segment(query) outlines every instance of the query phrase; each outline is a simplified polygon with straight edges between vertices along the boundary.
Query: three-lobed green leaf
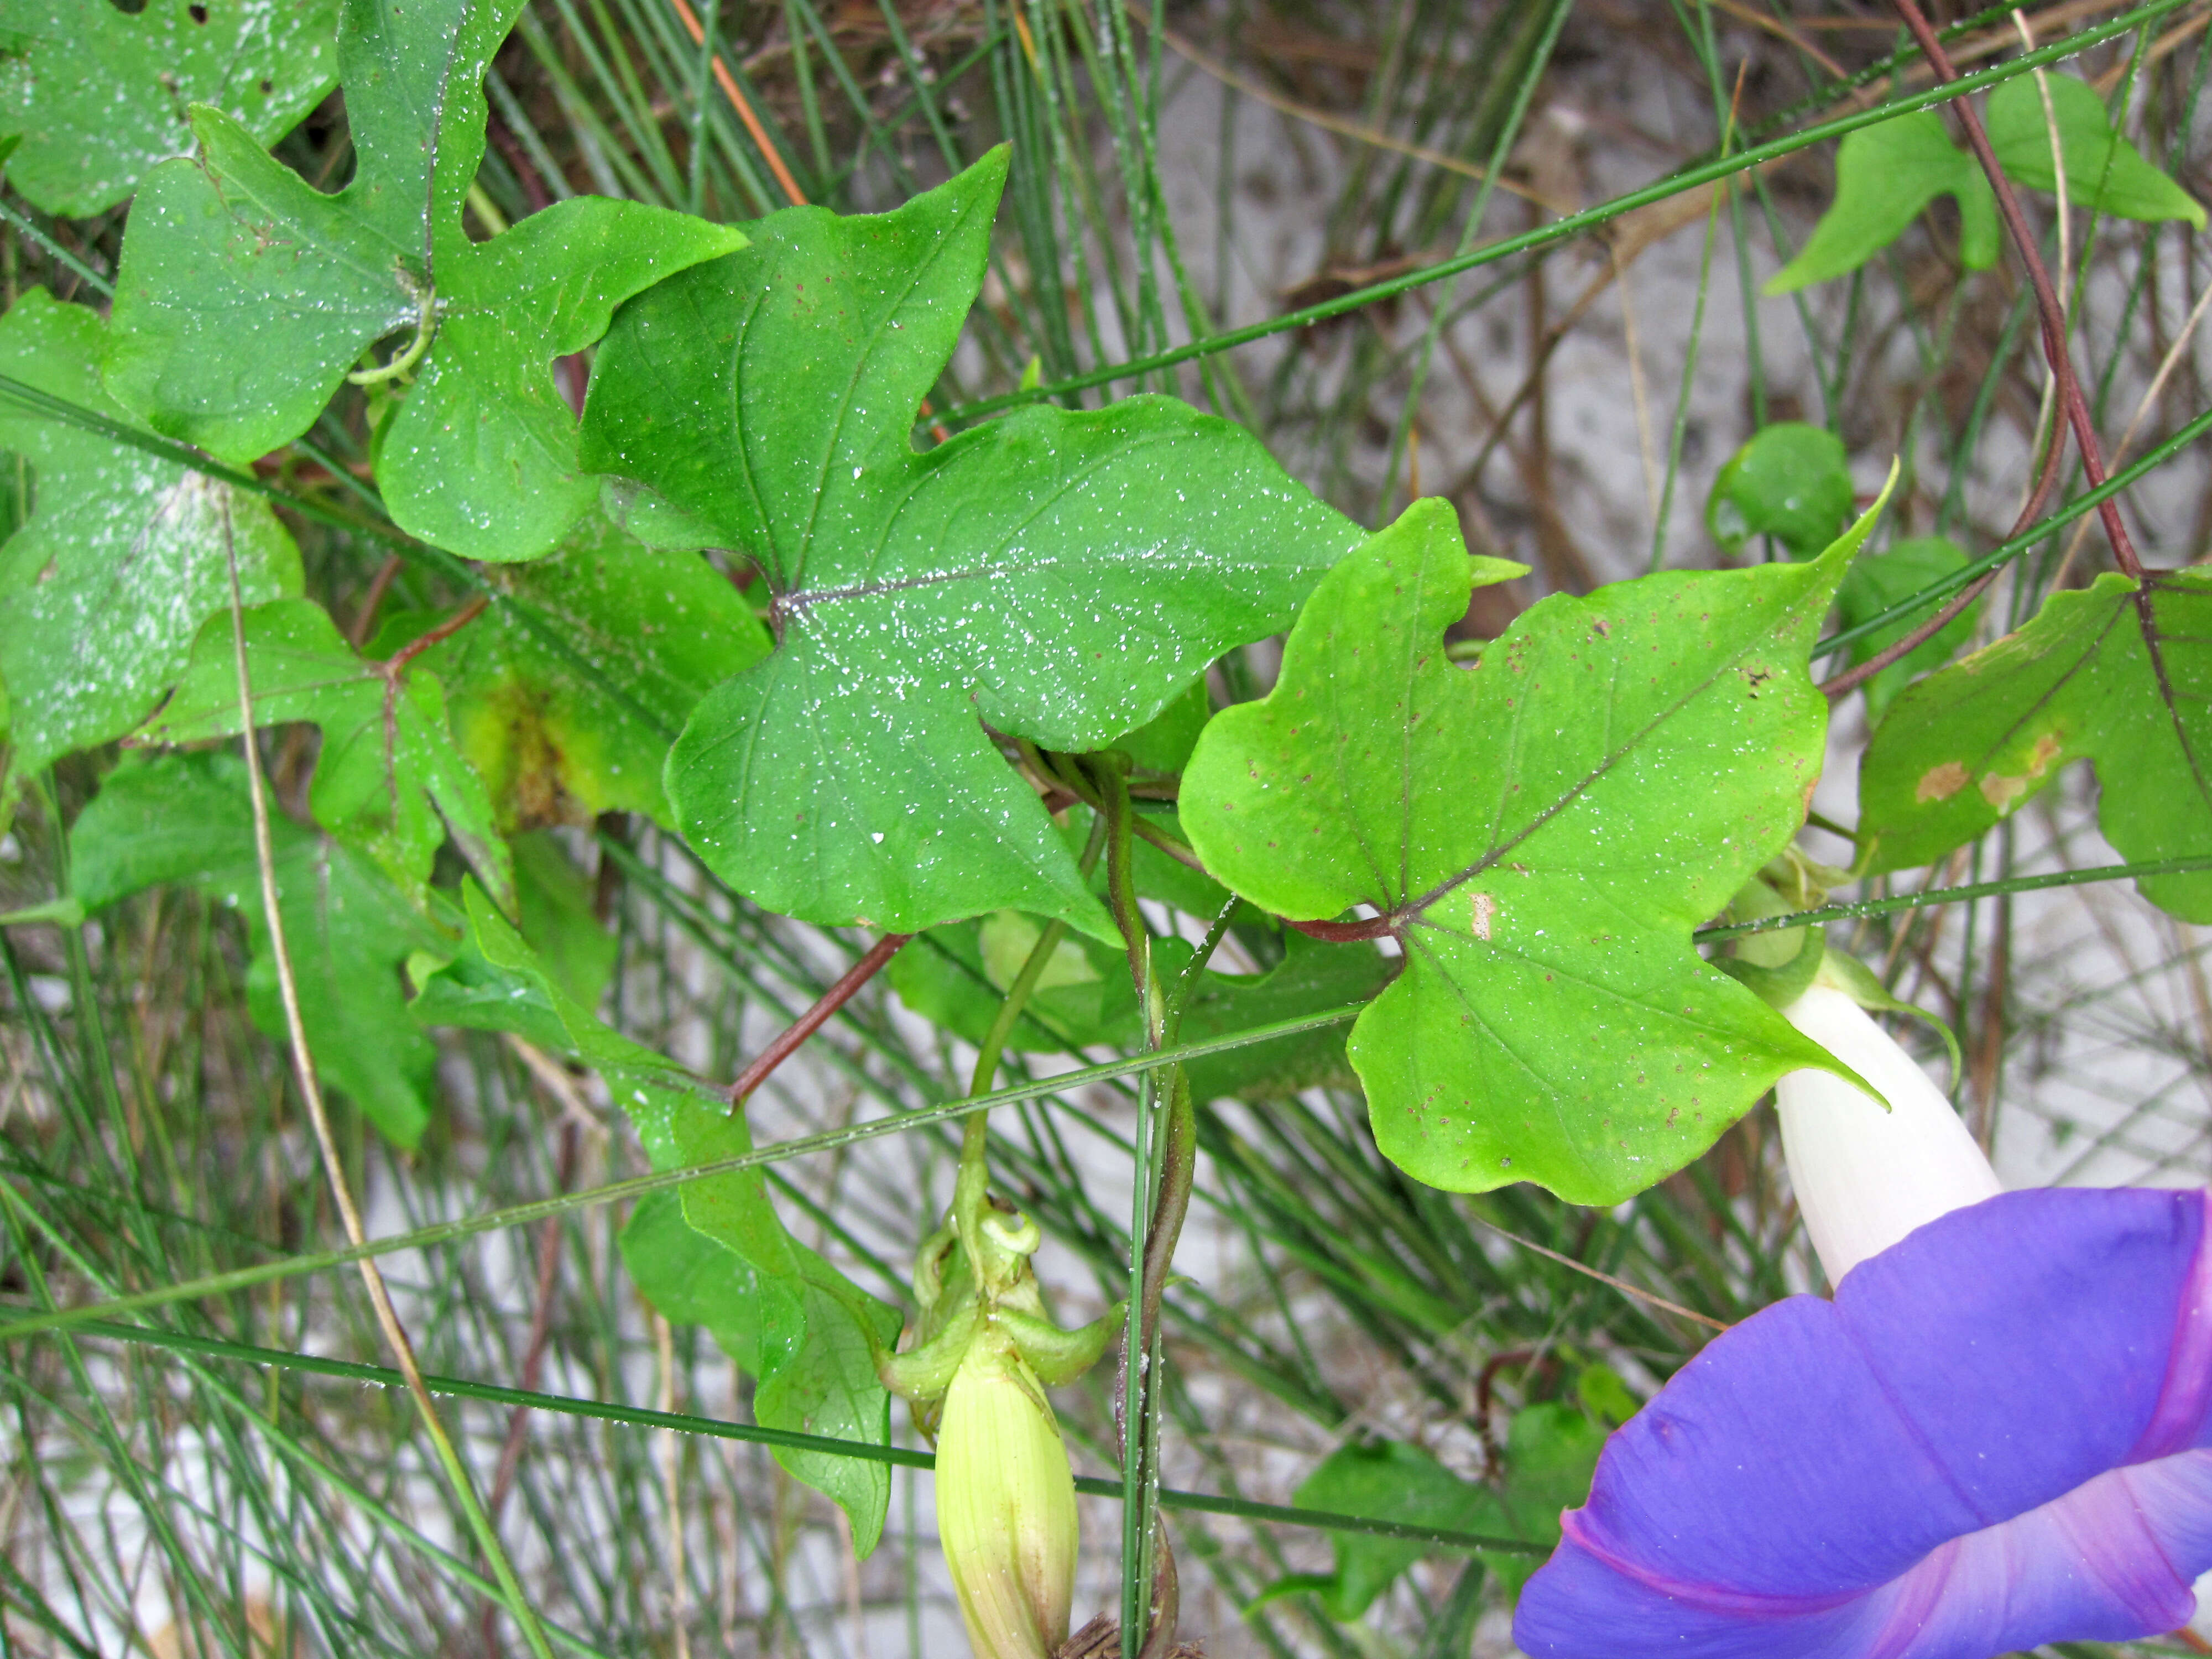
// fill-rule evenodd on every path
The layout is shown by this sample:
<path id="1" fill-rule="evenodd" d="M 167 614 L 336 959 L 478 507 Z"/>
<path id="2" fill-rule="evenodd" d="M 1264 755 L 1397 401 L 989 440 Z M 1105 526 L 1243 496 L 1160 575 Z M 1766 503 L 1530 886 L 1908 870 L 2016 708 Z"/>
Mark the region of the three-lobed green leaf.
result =
<path id="1" fill-rule="evenodd" d="M 185 665 L 195 633 L 206 617 L 228 610 L 232 556 L 247 605 L 299 592 L 302 580 L 298 549 L 264 501 L 101 434 L 0 403 L 0 445 L 30 464 L 34 505 L 31 516 L 0 549 L 0 685 L 5 686 L 15 776 L 27 775 L 67 753 L 117 738 L 143 720 Z M 100 389 L 98 369 L 105 331 L 97 313 L 32 289 L 0 320 L 0 373 L 108 419 L 128 423 L 128 417 Z"/>
<path id="2" fill-rule="evenodd" d="M 1952 196 L 1960 210 L 1960 260 L 1967 269 L 1987 269 L 1997 260 L 2000 232 L 1995 195 L 1974 157 L 1951 143 L 1941 116 L 1932 110 L 1918 110 L 1848 133 L 1838 147 L 1836 198 L 1797 256 L 1765 284 L 1768 295 L 1787 294 L 1850 272 L 1899 238 L 1925 208 L 1939 196 Z"/>
<path id="3" fill-rule="evenodd" d="M 1847 274 L 1895 240 L 1934 198 L 1950 194 L 1960 207 L 1960 262 L 1969 270 L 1987 269 L 1997 258 L 1999 227 L 1995 195 L 1973 155 L 1950 142 L 1942 116 L 1924 108 L 1847 134 L 1838 147 L 1837 195 L 1804 247 L 1765 288 L 1769 295 L 1782 295 Z M 2053 146 L 2063 157 L 2069 203 L 2118 216 L 2143 221 L 2181 220 L 2201 230 L 2207 221 L 2203 207 L 2119 134 L 2096 89 L 2074 76 L 2031 72 L 2004 81 L 1989 97 L 1984 122 L 1992 153 L 2003 173 L 2018 183 L 2055 194 L 2059 173 Z"/>
<path id="4" fill-rule="evenodd" d="M 1266 700 L 1217 714 L 1200 743 L 1180 792 L 1182 824 L 1209 868 L 1243 896 L 1287 917 L 1324 922 L 1366 904 L 1387 918 L 1404 951 L 1404 970 L 1359 1018 L 1349 1044 L 1381 1150 L 1419 1180 L 1458 1191 L 1534 1180 L 1576 1203 L 1611 1204 L 1649 1186 L 1702 1151 L 1784 1072 L 1835 1064 L 1755 996 L 1698 957 L 1690 935 L 1795 833 L 1820 764 L 1826 711 L 1806 671 L 1809 649 L 1842 570 L 1872 525 L 1871 514 L 1818 561 L 1729 572 L 1660 574 L 1578 599 L 1553 595 L 1522 616 L 1470 672 L 1447 661 L 1441 635 L 1463 611 L 1474 581 L 1505 580 L 1519 568 L 1468 556 L 1449 506 L 1421 501 L 1331 573 L 1291 631 L 1279 684 Z"/>
<path id="5" fill-rule="evenodd" d="M 1861 758 L 1860 842 L 1866 869 L 1878 872 L 1931 863 L 1993 827 L 2075 760 L 2093 760 L 2100 789 L 2100 823 L 2106 839 L 2130 862 L 2212 854 L 2212 574 L 2187 570 L 2151 573 L 2141 582 L 2115 572 L 2100 575 L 2088 589 L 2054 592 L 2026 627 L 1908 688 L 1897 698 Z M 2145 897 L 2185 921 L 2212 922 L 2212 874 L 2196 872 L 2149 878 L 2139 884 Z"/>
<path id="6" fill-rule="evenodd" d="M 209 106 L 192 112 L 202 154 L 160 166 L 144 181 L 126 230 L 107 380 L 116 396 L 155 428 L 234 460 L 251 459 L 305 432 L 368 347 L 395 332 L 425 347 L 406 392 L 379 431 L 375 471 L 388 507 L 403 529 L 473 558 L 520 561 L 550 552 L 599 494 L 575 461 L 575 421 L 553 380 L 552 362 L 596 340 L 620 301 L 672 272 L 743 245 L 739 232 L 645 204 L 581 197 L 556 204 L 481 244 L 468 239 L 462 211 L 484 148 L 484 67 L 506 35 L 521 0 L 428 0 L 400 9 L 380 0 L 345 0 L 337 48 L 357 170 L 343 190 L 325 196 L 274 159 L 245 125 Z"/>
<path id="7" fill-rule="evenodd" d="M 21 139 L 8 165 L 8 182 L 48 214 L 82 217 L 102 212 L 124 200 L 152 167 L 194 148 L 187 109 L 200 103 L 214 106 L 263 143 L 281 138 L 330 91 L 337 75 L 336 28 L 340 0 L 149 0 L 137 8 L 81 0 L 0 0 L 0 137 Z"/>
<path id="8" fill-rule="evenodd" d="M 767 908 L 816 922 L 858 921 L 908 932 L 1001 908 L 1022 908 L 1109 939 L 1115 933 L 1032 790 L 1005 764 L 990 731 L 1075 752 L 1099 748 L 1152 719 L 1224 649 L 1279 629 L 1358 532 L 1285 476 L 1248 434 L 1165 398 L 1136 398 L 1094 414 L 1034 407 L 916 453 L 910 430 L 977 292 L 1007 159 L 1003 149 L 890 215 L 842 219 L 814 208 L 787 210 L 750 227 L 751 247 L 665 282 L 623 308 L 600 349 L 583 428 L 586 464 L 640 481 L 763 571 L 780 641 L 773 655 L 708 694 L 670 757 L 668 789 L 684 833 L 720 875 Z"/>

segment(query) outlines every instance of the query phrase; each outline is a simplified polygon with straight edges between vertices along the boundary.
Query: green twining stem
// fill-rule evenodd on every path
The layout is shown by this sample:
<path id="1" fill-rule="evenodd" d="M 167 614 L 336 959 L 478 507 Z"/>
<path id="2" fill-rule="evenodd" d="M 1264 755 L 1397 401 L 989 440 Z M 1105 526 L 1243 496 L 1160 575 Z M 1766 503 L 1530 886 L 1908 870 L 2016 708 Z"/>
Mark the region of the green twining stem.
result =
<path id="1" fill-rule="evenodd" d="M 426 355 L 436 331 L 436 295 L 434 287 L 425 284 L 418 295 L 418 310 L 412 340 L 400 354 L 380 367 L 354 372 L 346 378 L 352 384 L 363 386 L 380 385 L 408 375 Z"/>

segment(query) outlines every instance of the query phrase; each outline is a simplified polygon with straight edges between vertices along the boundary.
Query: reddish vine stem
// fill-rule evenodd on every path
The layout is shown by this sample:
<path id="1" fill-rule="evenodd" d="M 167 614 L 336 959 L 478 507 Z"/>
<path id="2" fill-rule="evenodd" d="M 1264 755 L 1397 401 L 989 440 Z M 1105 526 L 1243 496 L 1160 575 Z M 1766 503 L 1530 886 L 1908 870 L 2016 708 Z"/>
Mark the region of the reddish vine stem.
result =
<path id="1" fill-rule="evenodd" d="M 401 672 L 416 657 L 454 635 L 475 620 L 489 605 L 489 598 L 481 594 L 473 599 L 453 616 L 405 645 L 382 665 L 381 672 L 395 686 Z"/>
<path id="2" fill-rule="evenodd" d="M 1832 701 L 1850 692 L 1911 653 L 1971 605 L 1993 584 L 1998 573 L 1994 568 L 1954 595 L 1935 615 L 1862 664 L 1823 683 L 1818 690 Z M 2014 540 L 2037 519 L 2056 483 L 2065 449 L 2060 432 L 2054 430 L 2051 434 L 2033 489 L 2023 503 L 2006 540 Z M 2062 350 L 2058 360 L 2070 366 L 2070 361 Z"/>
<path id="3" fill-rule="evenodd" d="M 381 708 L 385 765 L 391 809 L 396 822 L 398 813 L 398 771 L 397 761 L 397 706 L 402 674 L 412 660 L 438 643 L 460 631 L 487 608 L 489 599 L 481 593 L 449 618 L 404 647 L 377 668 L 385 682 Z"/>
<path id="4" fill-rule="evenodd" d="M 2059 404 L 2081 451 L 2083 467 L 2093 489 L 2106 482 L 2106 469 L 2089 410 L 2071 364 L 2063 308 L 2012 184 L 1999 166 L 1978 112 L 1969 97 L 1952 100 L 1969 143 L 1996 195 L 2006 229 L 2026 270 L 2038 305 L 2046 357 L 2053 374 Z M 1959 74 L 1916 0 L 1894 0 L 1896 8 L 1939 80 L 1948 84 L 1959 80 Z M 2100 503 L 2099 512 L 2118 562 L 2125 574 L 2140 580 L 2144 571 L 2114 499 Z"/>
<path id="5" fill-rule="evenodd" d="M 1395 935 L 1397 930 L 1397 918 L 1386 915 L 1352 922 L 1311 921 L 1283 918 L 1285 925 L 1311 938 L 1328 943 L 1347 943 L 1375 940 Z"/>
<path id="6" fill-rule="evenodd" d="M 1821 684 L 1818 690 L 1830 700 L 1840 697 L 1870 679 L 1931 638 L 1978 599 L 1995 580 L 1998 571 L 1991 569 L 1956 593 L 1939 609 L 1936 615 L 1866 661 Z"/>
<path id="7" fill-rule="evenodd" d="M 880 970 L 914 935 L 907 933 L 886 933 L 802 1015 L 781 1034 L 738 1075 L 727 1091 L 732 1111 Z"/>
<path id="8" fill-rule="evenodd" d="M 398 554 L 389 556 L 375 574 L 362 601 L 349 635 L 350 642 L 357 652 L 365 648 L 380 605 L 392 583 L 404 562 Z"/>

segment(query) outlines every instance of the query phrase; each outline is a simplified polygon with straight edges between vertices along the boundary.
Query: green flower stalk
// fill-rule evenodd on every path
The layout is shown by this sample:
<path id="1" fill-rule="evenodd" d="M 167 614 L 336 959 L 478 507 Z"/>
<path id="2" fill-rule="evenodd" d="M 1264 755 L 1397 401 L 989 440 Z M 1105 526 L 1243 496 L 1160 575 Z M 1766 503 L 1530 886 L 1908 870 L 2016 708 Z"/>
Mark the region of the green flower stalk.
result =
<path id="1" fill-rule="evenodd" d="M 970 1345 L 944 1399 L 938 1442 L 937 1515 L 942 1545 L 975 1659 L 1048 1659 L 1068 1636 L 1079 1532 L 1074 1487 L 1067 1451 L 1051 1407 L 1034 1372 L 1004 1332 L 987 1328 Z"/>

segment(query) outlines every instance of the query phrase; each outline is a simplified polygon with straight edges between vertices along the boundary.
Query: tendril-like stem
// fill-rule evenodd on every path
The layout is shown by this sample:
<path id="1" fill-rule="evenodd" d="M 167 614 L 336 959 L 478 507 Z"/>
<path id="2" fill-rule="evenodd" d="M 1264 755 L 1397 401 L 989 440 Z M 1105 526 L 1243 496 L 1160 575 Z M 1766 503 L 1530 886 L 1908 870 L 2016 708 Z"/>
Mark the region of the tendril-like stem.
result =
<path id="1" fill-rule="evenodd" d="M 1066 922 L 1054 919 L 1043 929 L 1010 987 L 981 1047 L 970 1079 L 969 1096 L 987 1095 L 994 1081 L 1005 1047 L 1056 950 L 1068 932 Z M 963 1120 L 959 1170 L 953 1207 L 956 1229 L 971 1262 L 978 1259 L 979 1240 L 974 1236 L 988 1192 L 988 1109 L 971 1113 Z M 1105 846 L 1108 828 L 1105 817 L 1097 817 L 1078 867 L 1087 880 Z"/>
<path id="2" fill-rule="evenodd" d="M 2075 373 L 2067 343 L 2065 313 L 2012 184 L 1997 161 L 1978 110 L 1969 98 L 1959 98 L 1953 104 L 1971 148 L 1995 192 L 2002 222 L 2027 272 L 2037 302 L 2045 352 L 2054 380 L 2058 404 L 2081 450 L 2084 471 L 2093 489 L 2106 482 L 2106 471 L 2092 416 Z M 1896 9 L 1939 80 L 1948 85 L 1961 78 L 1916 0 L 1895 0 Z M 2127 574 L 2140 580 L 2144 571 L 2114 499 L 2100 504 L 2099 512 L 2118 563 Z"/>
<path id="3" fill-rule="evenodd" d="M 376 386 L 410 374 L 428 351 L 437 330 L 437 301 L 434 287 L 426 283 L 420 289 L 417 298 L 418 307 L 413 337 L 401 353 L 382 366 L 350 373 L 347 378 L 349 383 L 363 386 Z"/>
<path id="4" fill-rule="evenodd" d="M 1188 1212 L 1195 1173 L 1196 1116 L 1187 1074 L 1176 1066 L 1158 1085 L 1148 1078 L 1140 1087 L 1133 1203 L 1131 1288 L 1115 1400 L 1122 1440 L 1124 1494 L 1122 1651 L 1146 1659 L 1174 1649 L 1179 1608 L 1176 1572 L 1170 1540 L 1158 1522 L 1160 1312 L 1173 1255 Z M 1236 909 L 1233 898 L 1216 918 L 1201 948 L 1166 995 L 1153 965 L 1150 935 L 1137 902 L 1129 855 L 1134 816 L 1128 792 L 1125 757 L 1111 754 L 1091 757 L 1083 769 L 1095 788 L 1106 826 L 1109 905 L 1124 934 L 1131 971 L 1146 1019 L 1148 1046 L 1157 1049 L 1174 1042 L 1188 999 Z"/>

